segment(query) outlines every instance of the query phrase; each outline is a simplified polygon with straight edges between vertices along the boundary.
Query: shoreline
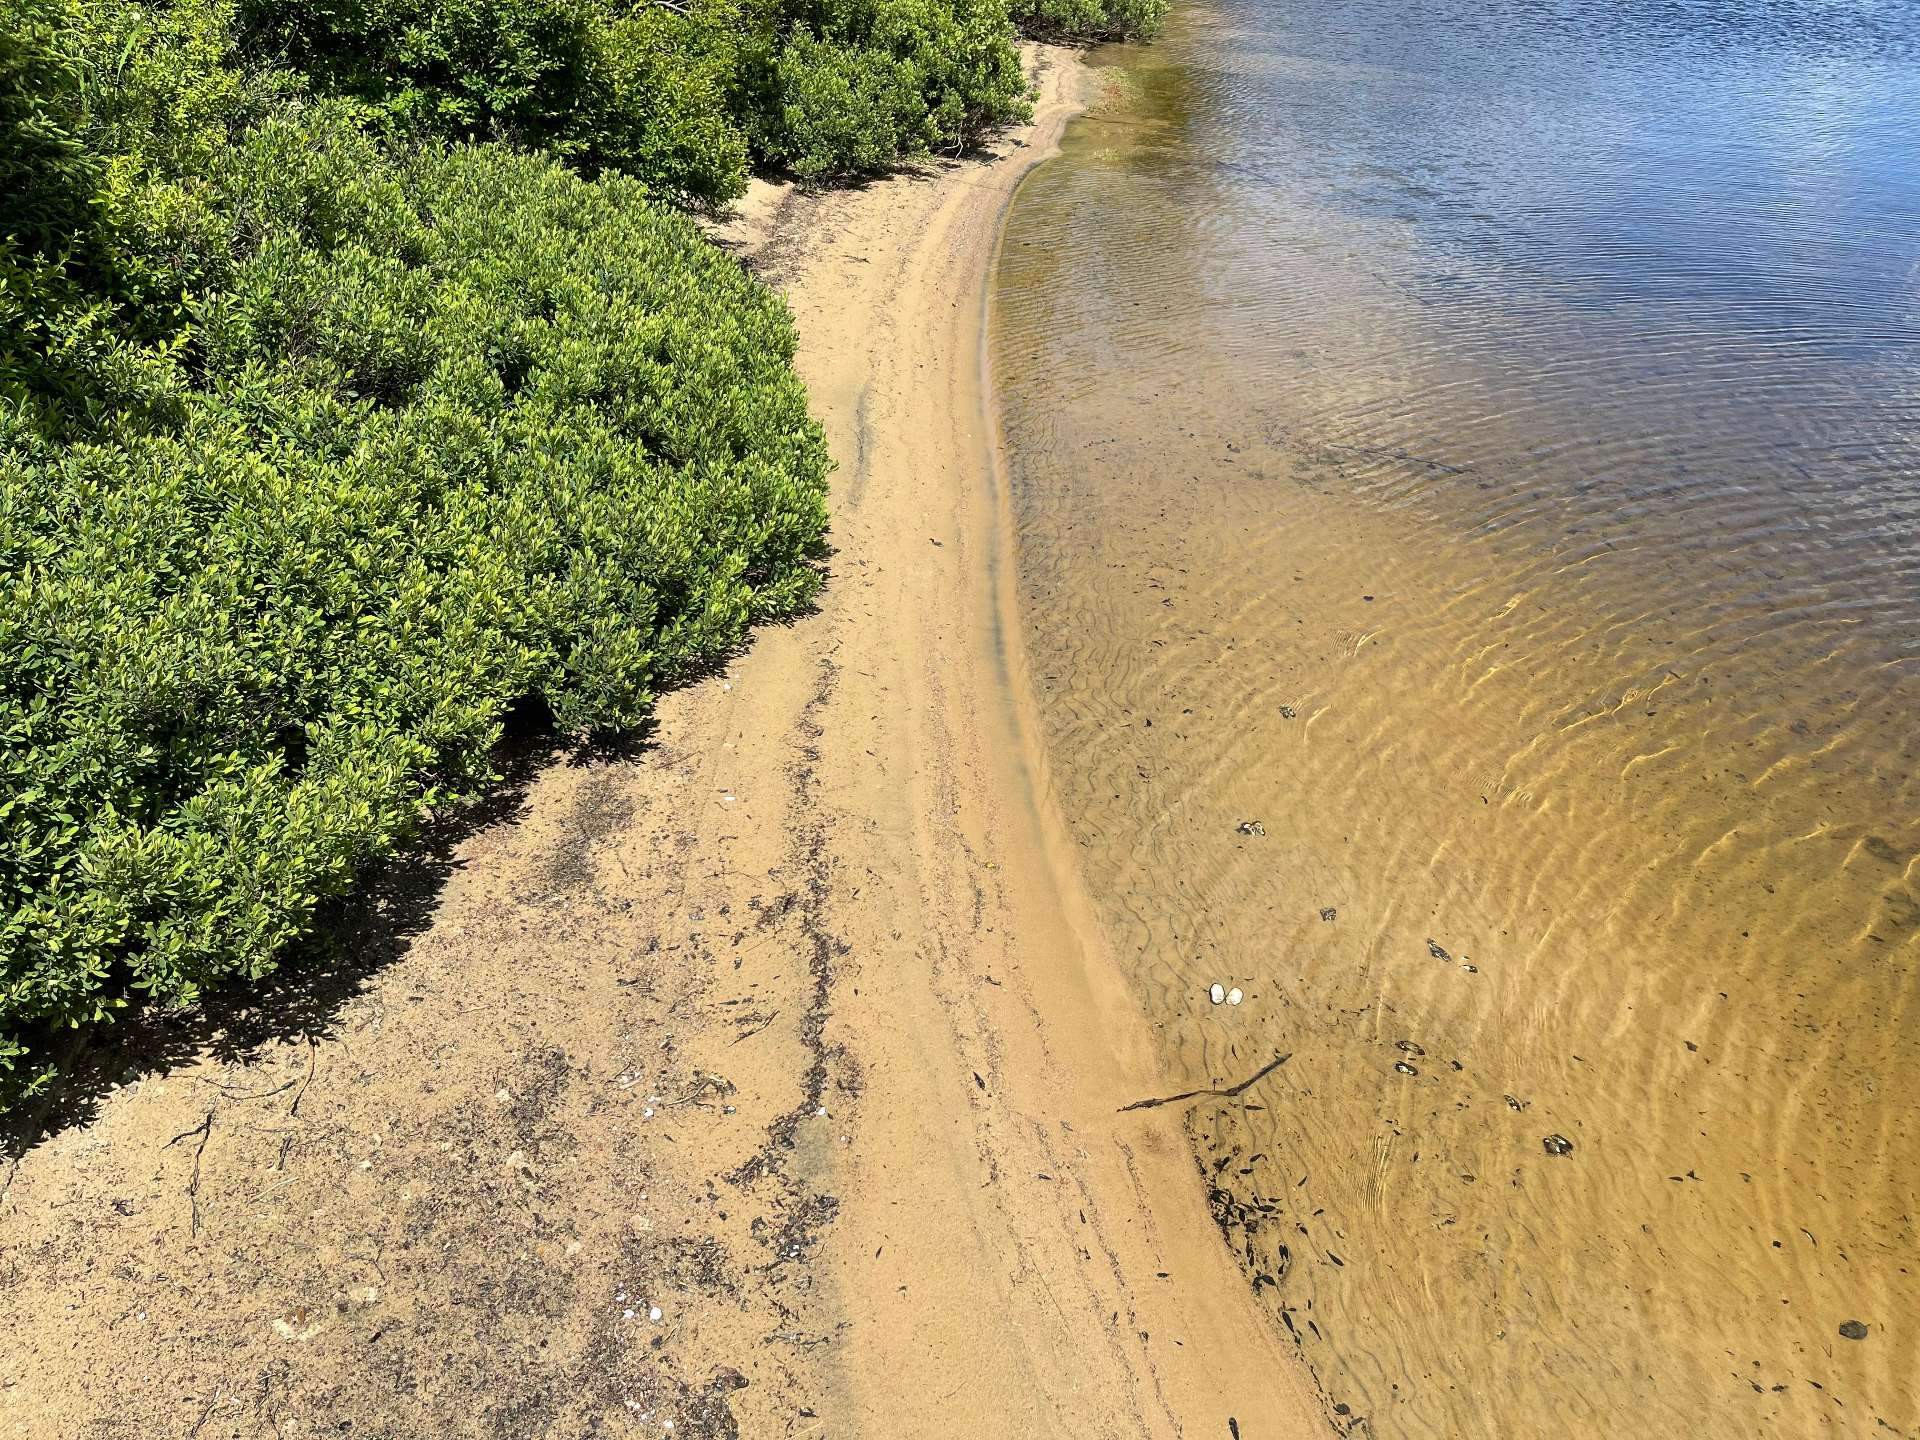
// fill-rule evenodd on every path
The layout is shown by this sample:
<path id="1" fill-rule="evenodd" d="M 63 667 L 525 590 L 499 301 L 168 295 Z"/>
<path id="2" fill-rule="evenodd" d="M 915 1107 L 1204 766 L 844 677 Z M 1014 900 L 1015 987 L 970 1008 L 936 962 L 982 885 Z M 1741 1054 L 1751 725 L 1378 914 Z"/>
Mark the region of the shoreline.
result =
<path id="1" fill-rule="evenodd" d="M 1328 1428 L 1305 1368 L 1272 1330 L 1219 1236 L 1178 1111 L 1120 1107 L 1176 1090 L 1076 878 L 1071 845 L 1052 810 L 1018 622 L 1006 477 L 986 369 L 986 288 L 1019 180 L 1050 154 L 1092 80 L 1073 50 L 1040 46 L 1037 118 L 982 159 L 940 164 L 857 189 L 809 193 L 758 183 L 721 237 L 788 297 L 801 335 L 798 363 L 835 456 L 831 575 L 816 614 L 759 634 L 726 673 L 665 697 L 640 755 L 545 765 L 431 877 L 394 942 L 369 935 L 354 968 L 319 992 L 299 1033 L 206 1035 L 197 1056 L 167 1055 L 25 1155 L 0 1206 L 5 1435 L 315 1434 L 351 1419 L 355 1434 L 913 1435 L 1018 1424 L 1022 1433 L 1307 1436 Z"/>
<path id="2" fill-rule="evenodd" d="M 1047 1292 L 1046 1303 L 1026 1302 L 1019 1353 L 1001 1356 L 991 1387 L 1022 1408 L 980 1410 L 978 1419 L 1048 1420 L 1063 1433 L 1200 1433 L 1294 1434 L 1320 1430 L 1323 1413 L 1302 1367 L 1266 1323 L 1210 1218 L 1192 1149 L 1173 1111 L 1146 1120 L 1117 1112 L 1165 1082 L 1145 1021 L 1078 882 L 1071 841 L 1047 802 L 1046 760 L 1020 635 L 1007 475 L 990 388 L 986 340 L 988 285 L 1019 183 L 1055 150 L 1064 125 L 1084 108 L 1093 80 L 1074 51 L 1047 49 L 1035 126 L 978 171 L 953 174 L 955 193 L 915 208 L 918 245 L 894 256 L 903 284 L 874 278 L 875 315 L 848 320 L 842 292 L 816 270 L 785 286 L 802 334 L 799 365 L 827 425 L 833 453 L 856 461 L 836 504 L 836 536 L 856 513 L 892 531 L 876 548 L 900 562 L 932 561 L 944 574 L 920 588 L 925 600 L 944 590 L 948 610 L 903 657 L 934 707 L 922 753 L 939 754 L 953 828 L 922 827 L 920 869 L 946 883 L 929 897 L 988 957 L 960 964 L 925 1027 L 952 1026 L 958 1058 L 975 1057 L 974 1088 L 998 1099 L 985 1110 L 966 1089 L 967 1067 L 948 1075 L 944 1099 L 974 1105 L 974 1161 L 1005 1190 L 985 1219 L 970 1205 L 953 1217 L 980 1236 L 978 1259 Z M 923 1371 L 886 1346 L 858 1371 L 859 1419 L 898 1433 L 922 1433 L 956 1417 L 943 1401 L 912 1409 L 946 1375 L 981 1373 L 977 1314 L 941 1316 L 959 1355 L 926 1354 Z M 827 195 L 823 241 L 849 251 L 899 220 L 860 214 L 860 196 Z M 903 987 L 850 1029 L 853 1053 L 884 1053 L 885 1012 L 914 1003 Z M 916 466 L 936 472 L 923 514 L 949 528 L 920 539 L 899 481 Z M 864 1205 L 849 1229 L 887 1237 L 886 1209 L 908 1201 L 863 1184 Z M 1098 1235 L 1104 1274 L 1068 1273 L 1058 1263 L 1081 1252 L 1086 1228 Z M 926 1248 L 903 1274 L 970 1273 Z M 1097 1364 L 1075 1327 L 1104 1318 L 1105 1364 Z M 999 703 L 972 706 L 949 692 L 956 680 Z M 899 394 L 916 375 L 933 390 L 915 407 Z M 892 468 L 886 497 L 875 496 L 872 480 Z M 907 1306 L 900 1320 L 924 1328 L 929 1318 Z M 870 378 L 893 366 L 891 394 Z M 891 426 L 874 424 L 876 401 L 887 405 Z M 933 319 L 933 335 L 897 333 Z M 936 443 L 916 453 L 914 434 Z M 916 1139 L 909 1123 L 892 1140 Z"/>

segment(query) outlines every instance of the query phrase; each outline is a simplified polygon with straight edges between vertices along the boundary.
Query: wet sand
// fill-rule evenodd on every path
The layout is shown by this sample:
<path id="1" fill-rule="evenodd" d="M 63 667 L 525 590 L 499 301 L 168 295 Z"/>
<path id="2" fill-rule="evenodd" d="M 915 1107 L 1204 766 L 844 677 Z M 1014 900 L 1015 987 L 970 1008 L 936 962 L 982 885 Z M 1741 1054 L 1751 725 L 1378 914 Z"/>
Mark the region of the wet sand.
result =
<path id="1" fill-rule="evenodd" d="M 99 1052 L 90 1093 L 0 1175 L 0 1434 L 16 1436 L 1013 1434 L 1283 1436 L 1323 1433 L 1328 1412 L 1221 1245 L 1176 1103 L 1128 1110 L 1131 1101 L 1244 1079 L 1164 1073 L 1129 984 L 1105 949 L 1045 793 L 1012 598 L 1007 505 L 983 394 L 983 288 L 1009 197 L 1079 102 L 1084 72 L 1068 51 L 1044 50 L 1037 122 L 986 158 L 824 196 L 758 188 L 727 238 L 791 300 L 802 337 L 800 363 L 836 455 L 832 576 L 817 614 L 757 638 L 729 671 L 665 699 L 645 746 L 622 758 L 525 754 L 493 814 L 393 877 L 347 942 L 345 963 L 289 980 L 266 1013 L 144 1029 L 134 1046 Z"/>

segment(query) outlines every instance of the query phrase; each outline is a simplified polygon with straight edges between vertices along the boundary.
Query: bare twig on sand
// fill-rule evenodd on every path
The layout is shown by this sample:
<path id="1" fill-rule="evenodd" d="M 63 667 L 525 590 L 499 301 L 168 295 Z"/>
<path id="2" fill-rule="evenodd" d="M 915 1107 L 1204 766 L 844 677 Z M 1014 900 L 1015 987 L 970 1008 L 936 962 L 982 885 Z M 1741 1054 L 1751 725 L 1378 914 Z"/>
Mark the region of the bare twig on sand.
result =
<path id="1" fill-rule="evenodd" d="M 655 1102 L 663 1108 L 688 1104 L 700 1105 L 702 1096 L 710 1089 L 722 1096 L 732 1093 L 734 1088 L 731 1083 L 717 1076 L 708 1075 L 698 1079 L 694 1085 L 683 1094 Z"/>
<path id="2" fill-rule="evenodd" d="M 314 1076 L 317 1065 L 317 1045 L 310 1035 L 308 1041 L 310 1053 L 308 1074 L 301 1083 L 299 1092 L 295 1097 L 288 1112 L 290 1117 L 297 1116 L 300 1104 Z"/>
<path id="3" fill-rule="evenodd" d="M 200 1125 L 173 1137 L 164 1148 L 169 1148 L 190 1136 L 197 1135 L 201 1137 L 194 1153 L 192 1173 L 187 1192 L 191 1207 L 191 1234 L 197 1237 L 201 1227 L 201 1214 L 198 1198 L 202 1158 L 210 1137 L 215 1111 L 210 1107 Z"/>
<path id="4" fill-rule="evenodd" d="M 737 1036 L 729 1045 L 735 1045 L 764 1031 L 778 1018 L 780 1012 L 776 1009 L 764 1020 L 757 1025 Z"/>
<path id="5" fill-rule="evenodd" d="M 215 1080 L 205 1080 L 204 1082 L 223 1092 L 227 1097 L 237 1103 L 271 1097 L 292 1088 L 299 1081 L 290 1080 L 267 1090 L 250 1093 L 235 1093 L 237 1088 Z"/>

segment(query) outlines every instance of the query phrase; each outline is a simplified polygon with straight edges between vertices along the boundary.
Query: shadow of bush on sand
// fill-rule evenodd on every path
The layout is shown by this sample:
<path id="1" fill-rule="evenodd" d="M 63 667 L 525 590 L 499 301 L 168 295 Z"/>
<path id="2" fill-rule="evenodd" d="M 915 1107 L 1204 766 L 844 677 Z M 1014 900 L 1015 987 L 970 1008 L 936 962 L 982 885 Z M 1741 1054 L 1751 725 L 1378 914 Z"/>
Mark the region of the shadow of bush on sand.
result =
<path id="1" fill-rule="evenodd" d="M 47 1091 L 0 1118 L 0 1161 L 13 1162 L 47 1138 L 95 1119 L 104 1100 L 118 1088 L 208 1058 L 225 1063 L 241 1062 L 272 1042 L 325 1040 L 334 1034 L 343 1008 L 365 990 L 368 981 L 406 954 L 414 939 L 431 925 L 448 881 L 463 865 L 460 847 L 479 832 L 521 818 L 530 788 L 541 772 L 553 764 L 640 758 L 651 747 L 652 718 L 627 735 L 581 743 L 558 735 L 542 705 L 524 704 L 511 713 L 494 756 L 495 781 L 480 797 L 429 818 L 402 852 L 369 871 L 350 896 L 323 905 L 308 939 L 282 957 L 276 970 L 256 982 L 223 985 L 189 1007 L 171 1008 L 142 1004 L 136 995 L 119 1017 L 73 1033 L 60 1053 L 58 1080 Z"/>

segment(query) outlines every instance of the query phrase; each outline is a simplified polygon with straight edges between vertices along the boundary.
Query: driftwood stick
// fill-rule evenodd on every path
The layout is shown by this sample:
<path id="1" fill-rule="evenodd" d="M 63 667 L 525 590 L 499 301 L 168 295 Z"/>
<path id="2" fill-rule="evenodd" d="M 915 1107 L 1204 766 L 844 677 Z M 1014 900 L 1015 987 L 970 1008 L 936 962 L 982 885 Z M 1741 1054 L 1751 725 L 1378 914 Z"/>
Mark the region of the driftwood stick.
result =
<path id="1" fill-rule="evenodd" d="M 1231 1087 L 1223 1089 L 1196 1089 L 1165 1097 L 1142 1099 L 1120 1107 L 1120 1113 L 1157 1107 L 1198 1098 L 1229 1098 L 1238 1096 L 1285 1063 L 1290 1059 L 1290 1052 L 1277 1056 L 1252 1075 Z"/>

